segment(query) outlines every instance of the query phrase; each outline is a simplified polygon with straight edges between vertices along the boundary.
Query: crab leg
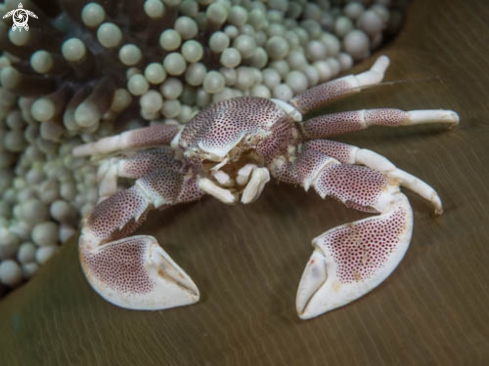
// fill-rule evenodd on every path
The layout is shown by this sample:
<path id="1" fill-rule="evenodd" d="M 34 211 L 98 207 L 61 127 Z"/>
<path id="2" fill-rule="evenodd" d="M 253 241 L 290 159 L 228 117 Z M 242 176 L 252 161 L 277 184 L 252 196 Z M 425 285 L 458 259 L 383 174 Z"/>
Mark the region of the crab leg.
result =
<path id="1" fill-rule="evenodd" d="M 95 142 L 85 144 L 75 147 L 73 151 L 73 156 L 81 156 L 105 154 L 120 150 L 147 147 L 170 144 L 173 139 L 178 133 L 180 131 L 180 127 L 175 124 L 164 124 L 127 131 L 117 135 L 103 138 Z"/>
<path id="2" fill-rule="evenodd" d="M 361 297 L 376 287 L 386 279 L 401 261 L 410 243 L 412 231 L 412 210 L 406 197 L 400 192 L 397 184 L 380 173 L 365 167 L 333 164 L 320 173 L 314 184 L 315 189 L 321 197 L 331 196 L 343 202 L 348 206 L 366 211 L 377 211 L 381 215 L 361 220 L 331 229 L 313 240 L 314 251 L 305 269 L 298 289 L 296 305 L 299 316 L 304 319 L 311 318 L 349 303 Z M 357 190 L 360 185 L 364 190 Z"/>
<path id="3" fill-rule="evenodd" d="M 156 150 L 140 152 L 124 157 L 116 157 L 105 160 L 100 166 L 97 174 L 97 178 L 99 183 L 99 191 L 100 201 L 117 192 L 117 179 L 120 177 L 138 179 L 155 170 L 170 169 L 176 171 L 182 168 L 182 164 L 174 158 L 174 150 L 168 147 L 163 147 Z"/>
<path id="4" fill-rule="evenodd" d="M 293 161 L 276 160 L 271 167 L 272 174 L 280 180 L 299 183 L 307 190 L 312 186 L 322 198 L 330 196 L 355 209 L 380 215 L 361 220 L 331 229 L 313 240 L 314 251 L 305 269 L 298 290 L 296 304 L 298 314 L 303 319 L 308 319 L 347 304 L 364 295 L 384 281 L 400 262 L 410 243 L 412 231 L 412 210 L 406 197 L 399 190 L 399 180 L 369 167 L 343 164 L 339 160 L 352 163 L 348 153 L 353 147 L 343 144 L 322 145 L 322 141 L 312 141 L 303 146 L 301 154 Z M 328 149 L 334 153 L 336 151 L 336 158 L 324 153 Z"/>
<path id="5" fill-rule="evenodd" d="M 120 191 L 97 205 L 84 224 L 79 246 L 81 264 L 87 279 L 92 287 L 106 300 L 118 306 L 131 309 L 149 310 L 164 309 L 191 304 L 199 301 L 199 291 L 191 279 L 170 257 L 158 244 L 155 238 L 143 235 L 128 237 L 143 221 L 149 208 L 156 208 L 199 199 L 204 194 L 197 186 L 194 179 L 185 177 L 171 170 L 161 170 L 152 172 L 137 180 L 133 187 Z"/>
<path id="6" fill-rule="evenodd" d="M 388 67 L 390 62 L 388 56 L 381 56 L 376 60 L 371 69 L 356 75 L 350 75 L 321 84 L 306 91 L 293 98 L 290 102 L 300 113 L 305 114 L 312 110 L 320 107 L 332 101 L 359 91 L 363 88 L 380 83 L 383 79 L 385 71 Z"/>
<path id="7" fill-rule="evenodd" d="M 307 120 L 301 124 L 303 133 L 308 138 L 323 138 L 364 129 L 374 125 L 394 127 L 433 123 L 446 123 L 452 125 L 458 124 L 459 120 L 459 116 L 456 112 L 448 110 L 424 110 L 404 111 L 397 109 L 369 109 L 365 110 L 351 111 L 320 116 Z"/>
<path id="8" fill-rule="evenodd" d="M 339 161 L 346 164 L 359 164 L 364 165 L 374 170 L 381 172 L 392 179 L 398 181 L 400 185 L 409 189 L 418 194 L 429 202 L 434 206 L 436 215 L 443 213 L 442 203 L 436 191 L 426 183 L 420 179 L 398 168 L 386 158 L 377 153 L 367 149 L 361 149 L 357 147 L 343 143 L 327 140 L 315 140 L 304 143 L 304 149 L 312 149 L 335 158 Z"/>

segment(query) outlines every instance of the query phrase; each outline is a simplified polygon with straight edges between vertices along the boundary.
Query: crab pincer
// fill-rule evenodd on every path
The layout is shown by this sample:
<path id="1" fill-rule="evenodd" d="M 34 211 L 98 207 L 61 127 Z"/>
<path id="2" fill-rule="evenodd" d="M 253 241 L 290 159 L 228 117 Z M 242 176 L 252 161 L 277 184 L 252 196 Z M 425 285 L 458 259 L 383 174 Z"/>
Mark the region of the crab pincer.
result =
<path id="1" fill-rule="evenodd" d="M 365 167 L 338 165 L 334 165 L 320 173 L 313 187 L 321 197 L 331 196 L 343 202 L 348 206 L 364 211 L 381 213 L 381 214 L 334 228 L 313 239 L 314 251 L 305 268 L 298 290 L 296 304 L 297 312 L 302 319 L 308 319 L 347 304 L 366 294 L 386 279 L 397 266 L 405 254 L 411 240 L 413 223 L 411 207 L 405 195 L 400 192 L 397 184 L 380 173 Z M 357 190 L 358 185 L 362 187 L 361 193 Z"/>
<path id="2" fill-rule="evenodd" d="M 158 243 L 154 237 L 145 235 L 129 236 L 144 220 L 150 207 L 159 208 L 194 199 L 202 194 L 192 179 L 186 179 L 176 172 L 169 170 L 159 170 L 138 179 L 133 187 L 118 192 L 98 204 L 93 213 L 86 219 L 79 244 L 80 259 L 85 274 L 91 286 L 104 298 L 110 302 L 121 307 L 142 310 L 158 310 L 192 304 L 198 301 L 200 296 L 198 288 L 191 279 L 171 258 Z"/>

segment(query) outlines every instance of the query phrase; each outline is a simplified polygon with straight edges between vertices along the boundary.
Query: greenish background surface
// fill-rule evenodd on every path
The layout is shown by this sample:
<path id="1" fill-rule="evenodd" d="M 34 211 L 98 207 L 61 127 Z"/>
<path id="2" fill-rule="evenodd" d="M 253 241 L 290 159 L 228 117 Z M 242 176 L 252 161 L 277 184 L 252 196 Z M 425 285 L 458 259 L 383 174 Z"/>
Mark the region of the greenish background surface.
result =
<path id="1" fill-rule="evenodd" d="M 32 281 L 0 302 L 0 365 L 386 365 L 489 365 L 489 290 L 489 208 L 488 170 L 489 116 L 489 9 L 486 1 L 440 0 L 416 0 L 410 8 L 406 26 L 399 37 L 384 51 L 393 61 L 386 80 L 408 81 L 370 89 L 332 106 L 331 111 L 376 107 L 397 107 L 405 109 L 444 108 L 458 110 L 462 125 L 450 131 L 434 126 L 399 129 L 374 129 L 349 135 L 341 140 L 382 153 L 403 169 L 423 179 L 436 188 L 444 201 L 446 211 L 442 217 L 434 217 L 429 206 L 415 195 L 408 193 L 415 211 L 415 226 L 413 240 L 405 258 L 391 277 L 371 293 L 353 304 L 311 321 L 300 321 L 295 312 L 295 294 L 302 271 L 312 251 L 310 240 L 327 229 L 365 216 L 331 200 L 325 202 L 313 193 L 289 186 L 269 184 L 260 200 L 252 205 L 229 207 L 211 199 L 153 214 L 140 231 L 156 236 L 170 254 L 193 278 L 201 290 L 202 300 L 194 306 L 161 312 L 135 312 L 116 308 L 100 298 L 85 281 L 77 259 L 76 239 L 69 242 Z M 371 65 L 370 60 L 356 67 L 357 72 Z"/>

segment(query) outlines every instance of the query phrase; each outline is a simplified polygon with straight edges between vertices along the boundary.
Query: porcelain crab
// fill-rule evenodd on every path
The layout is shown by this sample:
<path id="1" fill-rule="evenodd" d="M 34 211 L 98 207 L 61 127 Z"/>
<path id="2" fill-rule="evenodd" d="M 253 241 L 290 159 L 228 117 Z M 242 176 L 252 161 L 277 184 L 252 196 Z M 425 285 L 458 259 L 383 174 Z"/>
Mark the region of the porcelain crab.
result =
<path id="1" fill-rule="evenodd" d="M 411 206 L 399 187 L 406 187 L 431 202 L 437 215 L 442 213 L 442 203 L 436 191 L 421 180 L 398 168 L 387 159 L 372 151 L 326 139 L 332 136 L 377 125 L 394 127 L 427 123 L 442 123 L 452 126 L 460 122 L 457 113 L 447 110 L 427 110 L 369 109 L 324 115 L 304 120 L 304 115 L 334 100 L 381 82 L 389 63 L 387 56 L 380 56 L 369 70 L 318 85 L 293 98 L 289 103 L 255 97 L 242 97 L 218 102 L 199 113 L 186 125 L 166 124 L 134 130 L 76 147 L 73 152 L 76 156 L 97 155 L 123 150 L 124 155 L 106 160 L 99 168 L 100 202 L 85 220 L 79 242 L 80 261 L 89 283 L 100 295 L 113 304 L 129 309 L 156 310 L 192 304 L 199 300 L 199 290 L 190 277 L 174 262 L 152 236 L 130 236 L 143 221 L 149 210 L 197 200 L 208 194 L 227 204 L 250 203 L 258 198 L 271 176 L 278 181 L 302 186 L 307 191 L 312 188 L 323 198 L 330 196 L 352 208 L 377 215 L 328 230 L 313 240 L 314 250 L 304 270 L 297 293 L 296 308 L 300 318 L 309 319 L 349 303 L 369 292 L 385 280 L 400 262 L 411 241 L 413 218 Z M 134 186 L 127 189 L 117 189 L 117 177 L 135 178 Z"/>

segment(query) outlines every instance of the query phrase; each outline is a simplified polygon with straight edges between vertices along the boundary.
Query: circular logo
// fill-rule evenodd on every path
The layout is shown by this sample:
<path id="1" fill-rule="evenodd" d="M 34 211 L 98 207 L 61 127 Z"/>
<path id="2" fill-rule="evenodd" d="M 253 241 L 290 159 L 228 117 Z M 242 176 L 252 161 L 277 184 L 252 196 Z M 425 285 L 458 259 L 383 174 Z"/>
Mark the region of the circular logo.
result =
<path id="1" fill-rule="evenodd" d="M 12 16 L 13 20 L 12 30 L 15 31 L 18 27 L 19 31 L 21 31 L 23 27 L 27 32 L 29 29 L 29 27 L 27 23 L 29 18 L 29 15 L 35 18 L 38 18 L 37 15 L 30 11 L 23 8 L 23 4 L 19 3 L 18 8 L 13 10 L 9 12 L 3 16 L 4 19 L 8 17 Z"/>

